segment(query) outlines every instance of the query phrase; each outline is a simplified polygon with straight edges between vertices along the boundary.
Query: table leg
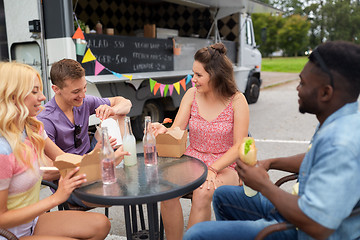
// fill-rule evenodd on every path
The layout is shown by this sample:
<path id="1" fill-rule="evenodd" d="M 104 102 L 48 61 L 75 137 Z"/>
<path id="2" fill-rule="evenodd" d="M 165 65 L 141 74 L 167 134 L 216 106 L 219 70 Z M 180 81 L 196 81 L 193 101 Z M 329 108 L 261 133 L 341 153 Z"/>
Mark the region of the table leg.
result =
<path id="1" fill-rule="evenodd" d="M 127 239 L 130 240 L 132 239 L 131 222 L 130 217 L 129 205 L 124 205 L 124 213 L 125 219 L 126 235 Z"/>
<path id="2" fill-rule="evenodd" d="M 134 233 L 138 232 L 137 220 L 136 205 L 131 205 L 131 214 L 132 228 L 132 232 Z"/>
<path id="3" fill-rule="evenodd" d="M 149 239 L 151 240 L 155 240 L 156 238 L 156 234 L 160 233 L 159 232 L 158 216 L 157 203 L 150 203 L 148 204 L 147 205 L 148 216 L 149 232 Z"/>
<path id="4" fill-rule="evenodd" d="M 141 229 L 144 230 L 145 230 L 145 222 L 144 217 L 143 208 L 141 204 L 138 205 L 138 206 L 140 218 Z"/>

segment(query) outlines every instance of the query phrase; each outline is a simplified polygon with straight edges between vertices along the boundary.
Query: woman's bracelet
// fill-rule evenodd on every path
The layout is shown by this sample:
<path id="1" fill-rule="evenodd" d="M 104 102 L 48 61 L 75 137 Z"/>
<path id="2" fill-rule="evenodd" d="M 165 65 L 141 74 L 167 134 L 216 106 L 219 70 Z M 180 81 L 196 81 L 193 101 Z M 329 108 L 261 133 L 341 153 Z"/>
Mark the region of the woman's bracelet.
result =
<path id="1" fill-rule="evenodd" d="M 218 172 L 219 171 L 214 168 L 210 166 L 208 166 L 208 170 L 209 170 L 216 174 L 217 177 Z"/>

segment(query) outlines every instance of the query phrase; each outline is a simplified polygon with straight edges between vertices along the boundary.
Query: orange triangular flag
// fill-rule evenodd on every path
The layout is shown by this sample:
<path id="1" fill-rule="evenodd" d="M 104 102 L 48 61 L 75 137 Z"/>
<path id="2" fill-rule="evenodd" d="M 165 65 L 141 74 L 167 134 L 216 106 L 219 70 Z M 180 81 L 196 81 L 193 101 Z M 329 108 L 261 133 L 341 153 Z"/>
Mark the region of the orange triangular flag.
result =
<path id="1" fill-rule="evenodd" d="M 184 90 L 185 91 L 186 91 L 186 87 L 185 78 L 181 80 L 180 79 L 180 83 Z"/>
<path id="2" fill-rule="evenodd" d="M 82 31 L 80 27 L 78 27 L 73 36 L 72 39 L 85 39 Z"/>
<path id="3" fill-rule="evenodd" d="M 156 83 L 154 87 L 154 94 L 155 96 L 161 84 L 160 83 Z"/>
<path id="4" fill-rule="evenodd" d="M 96 60 L 95 56 L 93 55 L 90 49 L 88 49 L 85 54 L 83 59 L 82 62 L 83 63 L 91 61 Z"/>

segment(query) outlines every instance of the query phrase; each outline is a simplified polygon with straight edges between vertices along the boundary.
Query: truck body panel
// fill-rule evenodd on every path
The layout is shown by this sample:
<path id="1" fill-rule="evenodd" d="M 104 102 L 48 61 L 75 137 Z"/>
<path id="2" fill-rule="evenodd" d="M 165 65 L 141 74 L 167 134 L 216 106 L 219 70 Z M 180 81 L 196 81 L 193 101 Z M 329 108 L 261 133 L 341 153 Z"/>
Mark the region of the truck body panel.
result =
<path id="1" fill-rule="evenodd" d="M 238 89 L 244 93 L 250 103 L 257 101 L 260 84 L 261 55 L 256 46 L 250 12 L 273 12 L 278 10 L 253 0 L 168 0 L 161 2 L 123 0 L 119 1 L 92 0 L 86 1 L 58 0 L 0 0 L 0 11 L 4 17 L 0 19 L 0 32 L 5 34 L 6 38 L 0 38 L 0 56 L 2 60 L 14 60 L 31 65 L 39 71 L 43 79 L 44 93 L 48 102 L 53 96 L 49 75 L 51 64 L 65 57 L 81 61 L 83 57 L 76 54 L 77 41 L 71 38 L 75 32 L 73 15 L 94 26 L 94 11 L 100 20 L 114 26 L 119 34 L 114 36 L 86 34 L 87 49 L 91 49 L 98 62 L 104 66 L 106 70 L 95 76 L 94 71 L 95 62 L 83 64 L 88 82 L 88 94 L 103 97 L 123 96 L 132 101 L 133 107 L 128 115 L 132 117 L 135 135 L 139 138 L 142 133 L 142 122 L 144 115 L 151 114 L 153 121 L 162 121 L 165 111 L 172 111 L 177 109 L 186 90 L 191 87 L 191 82 L 187 82 L 186 89 L 180 88 L 179 93 L 175 92 L 171 95 L 161 96 L 160 91 L 156 94 L 150 89 L 149 78 L 163 85 L 170 85 L 192 74 L 193 56 L 198 49 L 220 41 L 228 47 L 228 56 L 234 64 L 235 77 Z M 158 50 L 149 53 L 121 48 L 121 41 L 130 43 L 135 41 L 140 46 L 161 46 Z M 148 21 L 154 21 L 158 30 L 158 38 L 149 38 L 141 37 L 143 26 Z M 172 38 L 181 49 L 181 54 L 172 53 Z M 91 124 L 98 124 L 98 119 L 91 117 Z M 114 41 L 112 48 L 101 48 Z M 125 66 L 135 59 L 140 63 Z M 102 42 L 96 43 L 98 37 Z"/>

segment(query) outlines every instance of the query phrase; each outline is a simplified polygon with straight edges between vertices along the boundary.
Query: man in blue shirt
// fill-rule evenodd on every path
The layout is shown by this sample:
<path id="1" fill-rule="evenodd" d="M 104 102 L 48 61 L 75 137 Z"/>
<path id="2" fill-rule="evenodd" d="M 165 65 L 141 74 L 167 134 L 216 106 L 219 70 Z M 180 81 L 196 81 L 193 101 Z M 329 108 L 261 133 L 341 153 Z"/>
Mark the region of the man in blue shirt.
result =
<path id="1" fill-rule="evenodd" d="M 248 166 L 241 161 L 237 162 L 237 172 L 246 185 L 260 192 L 255 196 L 250 198 L 245 195 L 242 187 L 232 186 L 219 187 L 214 194 L 213 201 L 214 211 L 216 215 L 217 222 L 205 222 L 194 225 L 185 235 L 184 239 L 253 239 L 264 228 L 275 223 L 288 221 L 298 228 L 271 234 L 269 239 L 360 239 L 360 216 L 347 218 L 353 209 L 360 206 L 360 114 L 357 100 L 360 92 L 360 46 L 351 43 L 338 41 L 325 43 L 318 46 L 309 57 L 309 61 L 300 74 L 300 82 L 297 88 L 299 99 L 299 112 L 314 114 L 320 122 L 312 139 L 307 153 L 297 155 L 289 157 L 269 159 L 259 162 L 258 167 Z M 299 174 L 299 195 L 293 195 L 275 186 L 270 180 L 267 173 L 269 169 L 283 170 Z"/>

